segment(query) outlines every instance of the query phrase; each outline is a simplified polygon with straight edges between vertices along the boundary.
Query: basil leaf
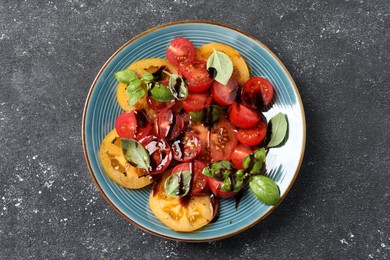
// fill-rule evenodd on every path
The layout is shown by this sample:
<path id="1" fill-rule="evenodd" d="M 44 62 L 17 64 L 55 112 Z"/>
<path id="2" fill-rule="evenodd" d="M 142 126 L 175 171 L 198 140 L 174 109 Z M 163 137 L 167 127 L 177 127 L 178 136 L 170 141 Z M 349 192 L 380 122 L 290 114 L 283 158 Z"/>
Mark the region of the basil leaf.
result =
<path id="1" fill-rule="evenodd" d="M 271 137 L 269 142 L 267 146 L 268 148 L 275 147 L 282 143 L 285 138 L 287 131 L 288 124 L 284 114 L 280 113 L 279 113 L 273 117 L 268 124 L 268 129 L 271 129 Z"/>
<path id="2" fill-rule="evenodd" d="M 167 196 L 175 198 L 179 198 L 184 196 L 187 195 L 190 189 L 190 185 L 192 173 L 191 171 L 181 171 L 173 174 L 169 176 L 166 180 L 164 184 L 165 192 Z"/>
<path id="3" fill-rule="evenodd" d="M 150 95 L 154 100 L 162 102 L 170 102 L 174 99 L 170 90 L 165 86 L 164 85 L 157 82 L 154 82 L 150 90 Z M 150 84 L 149 85 L 150 87 Z"/>
<path id="4" fill-rule="evenodd" d="M 201 111 L 197 112 L 190 112 L 191 119 L 192 119 L 196 122 L 201 122 L 205 124 L 206 125 L 211 125 L 215 122 L 219 120 L 224 114 L 223 109 L 219 106 L 215 105 L 211 105 L 211 106 L 205 108 Z"/>
<path id="5" fill-rule="evenodd" d="M 202 120 L 202 118 L 203 112 L 201 111 L 197 112 L 189 112 L 189 114 L 192 120 L 194 120 L 196 122 L 201 122 Z"/>
<path id="6" fill-rule="evenodd" d="M 147 171 L 149 171 L 150 165 L 150 157 L 148 153 L 142 145 L 137 141 L 132 139 L 122 138 L 121 139 L 121 146 L 125 159 L 134 167 L 143 169 Z"/>
<path id="7" fill-rule="evenodd" d="M 259 148 L 249 155 L 244 158 L 243 162 L 243 166 L 246 172 L 252 175 L 253 174 L 260 174 L 261 172 L 266 159 L 266 152 L 265 148 Z"/>
<path id="8" fill-rule="evenodd" d="M 146 91 L 142 88 L 137 89 L 136 91 L 132 92 L 128 101 L 128 104 L 132 106 L 133 105 L 141 98 L 146 94 Z"/>
<path id="9" fill-rule="evenodd" d="M 183 78 L 180 76 L 176 74 L 171 74 L 166 71 L 163 72 L 168 75 L 170 77 L 169 82 L 168 88 L 171 90 L 173 96 L 178 100 L 185 100 L 188 96 L 188 88 Z"/>
<path id="10" fill-rule="evenodd" d="M 154 77 L 151 73 L 145 73 L 141 79 L 141 80 L 146 81 L 151 81 L 155 78 Z"/>
<path id="11" fill-rule="evenodd" d="M 219 161 L 208 165 L 204 168 L 202 173 L 207 176 L 210 177 L 223 181 L 232 173 L 237 171 L 237 170 L 230 161 Z"/>
<path id="12" fill-rule="evenodd" d="M 276 183 L 271 179 L 265 176 L 252 176 L 249 182 L 249 187 L 253 194 L 261 201 L 266 204 L 271 205 L 275 205 L 279 202 L 280 198 L 280 191 Z"/>
<path id="13" fill-rule="evenodd" d="M 135 72 L 131 70 L 127 69 L 124 69 L 126 70 L 119 71 L 114 74 L 115 78 L 120 82 L 126 84 L 128 84 L 132 81 L 138 78 Z"/>
<path id="14" fill-rule="evenodd" d="M 210 55 L 207 61 L 207 69 L 211 68 L 210 67 L 214 68 L 217 72 L 215 79 L 217 81 L 223 85 L 226 85 L 232 75 L 233 71 L 233 64 L 228 55 L 220 51 L 218 51 L 214 49 L 213 53 Z"/>
<path id="15" fill-rule="evenodd" d="M 126 89 L 126 94 L 129 96 L 135 91 L 141 87 L 142 83 L 142 81 L 138 79 L 131 81 L 128 85 Z"/>
<path id="16" fill-rule="evenodd" d="M 230 174 L 229 177 L 225 178 L 223 185 L 221 187 L 221 191 L 229 192 L 232 191 L 236 192 L 240 190 L 243 184 L 243 180 L 245 180 L 236 174 L 238 173 L 234 174 Z M 233 180 L 233 184 L 232 186 L 232 182 Z"/>

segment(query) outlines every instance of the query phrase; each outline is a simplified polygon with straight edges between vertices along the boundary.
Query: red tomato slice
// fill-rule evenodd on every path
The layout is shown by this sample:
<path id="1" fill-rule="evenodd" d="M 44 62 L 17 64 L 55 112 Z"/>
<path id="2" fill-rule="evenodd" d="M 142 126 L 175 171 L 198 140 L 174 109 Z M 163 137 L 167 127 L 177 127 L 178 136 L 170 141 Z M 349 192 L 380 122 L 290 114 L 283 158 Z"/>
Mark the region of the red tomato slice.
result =
<path id="1" fill-rule="evenodd" d="M 269 105 L 272 100 L 274 94 L 274 90 L 272 85 L 267 79 L 260 77 L 252 77 L 244 84 L 242 89 L 241 96 L 243 103 L 250 107 L 260 109 L 264 109 Z"/>
<path id="2" fill-rule="evenodd" d="M 195 49 L 193 44 L 188 39 L 184 38 L 175 38 L 170 44 L 167 49 L 166 54 L 168 61 L 173 65 L 178 66 L 180 63 L 185 62 L 192 62 L 194 59 L 195 53 Z"/>
<path id="3" fill-rule="evenodd" d="M 174 113 L 170 110 L 166 110 L 161 112 L 156 116 L 154 124 L 154 130 L 157 136 L 161 138 L 165 138 L 167 140 L 171 140 L 177 137 L 182 131 L 184 127 L 184 121 L 181 115 Z"/>
<path id="4" fill-rule="evenodd" d="M 158 137 L 149 135 L 150 136 L 145 137 L 139 141 L 149 154 L 150 158 L 151 164 L 149 168 L 149 173 L 152 175 L 159 174 L 167 169 L 172 159 L 172 154 L 171 149 L 167 142 L 163 139 L 159 139 Z"/>
<path id="5" fill-rule="evenodd" d="M 201 146 L 201 151 L 199 155 L 198 154 L 197 159 L 207 164 L 211 163 L 210 144 L 210 139 L 209 141 L 210 136 L 210 132 L 207 127 L 200 123 L 196 123 L 195 125 L 194 123 L 189 126 L 191 132 L 200 140 Z"/>
<path id="6" fill-rule="evenodd" d="M 237 139 L 235 133 L 236 128 L 232 123 L 223 118 L 222 117 L 212 129 L 209 136 L 210 140 L 209 144 L 211 155 L 211 162 L 214 162 L 222 160 L 230 160 L 232 154 L 236 147 L 237 143 Z"/>
<path id="7" fill-rule="evenodd" d="M 212 102 L 212 97 L 211 97 L 209 92 L 204 92 L 202 93 L 189 93 L 188 97 L 182 103 L 182 107 L 188 112 L 192 112 L 199 111 L 203 110 L 203 108 L 210 106 Z"/>
<path id="8" fill-rule="evenodd" d="M 150 134 L 151 128 L 151 123 L 145 111 L 143 110 L 131 110 L 131 111 L 120 114 L 116 120 L 115 126 L 118 136 L 122 138 L 129 138 L 138 140 Z"/>
<path id="9" fill-rule="evenodd" d="M 152 98 L 148 96 L 146 99 L 148 106 L 152 109 L 157 112 L 159 112 L 172 108 L 175 104 L 175 100 L 173 100 L 170 102 L 163 102 L 157 101 Z"/>
<path id="10" fill-rule="evenodd" d="M 182 137 L 175 140 L 172 144 L 172 150 L 174 159 L 181 162 L 186 162 L 190 161 L 200 154 L 201 148 L 200 140 L 192 133 L 190 132 L 186 132 Z"/>
<path id="11" fill-rule="evenodd" d="M 260 113 L 256 111 L 235 102 L 229 107 L 228 112 L 228 116 L 231 122 L 236 126 L 240 128 L 249 128 L 253 127 L 259 122 L 260 118 Z"/>
<path id="12" fill-rule="evenodd" d="M 238 144 L 236 148 L 232 154 L 231 159 L 232 163 L 239 169 L 243 169 L 243 165 L 242 164 L 245 157 L 252 153 L 254 150 L 251 148 L 247 146 L 242 144 Z M 238 140 L 238 137 L 237 138 Z"/>
<path id="13" fill-rule="evenodd" d="M 207 177 L 208 183 L 208 185 L 213 194 L 218 197 L 223 199 L 230 198 L 234 196 L 238 193 L 238 191 L 236 192 L 228 191 L 230 192 L 222 191 L 221 192 L 221 188 L 224 182 L 211 177 Z"/>
<path id="14" fill-rule="evenodd" d="M 238 88 L 239 86 L 236 80 L 232 77 L 232 79 L 231 77 L 226 85 L 222 85 L 222 84 L 216 81 L 215 80 L 212 86 L 212 96 L 213 98 L 216 103 L 222 106 L 227 106 L 231 105 L 235 101 L 237 94 Z"/>
<path id="15" fill-rule="evenodd" d="M 264 121 L 260 121 L 254 128 L 244 129 L 239 129 L 236 136 L 239 141 L 243 144 L 250 146 L 254 146 L 260 144 L 264 139 L 266 135 L 267 131 L 267 125 Z"/>
<path id="16" fill-rule="evenodd" d="M 175 167 L 172 171 L 172 174 L 184 171 L 191 171 L 192 173 L 191 183 L 190 194 L 193 195 L 198 195 L 202 193 L 207 186 L 207 176 L 203 175 L 202 172 L 206 165 L 200 161 L 196 160 L 193 160 L 195 161 L 180 164 Z"/>
<path id="17" fill-rule="evenodd" d="M 198 93 L 203 92 L 210 87 L 214 80 L 208 73 L 206 61 L 200 60 L 196 60 L 192 62 L 187 62 L 179 64 L 178 69 L 178 74 L 183 76 L 185 79 L 187 84 L 190 91 Z"/>

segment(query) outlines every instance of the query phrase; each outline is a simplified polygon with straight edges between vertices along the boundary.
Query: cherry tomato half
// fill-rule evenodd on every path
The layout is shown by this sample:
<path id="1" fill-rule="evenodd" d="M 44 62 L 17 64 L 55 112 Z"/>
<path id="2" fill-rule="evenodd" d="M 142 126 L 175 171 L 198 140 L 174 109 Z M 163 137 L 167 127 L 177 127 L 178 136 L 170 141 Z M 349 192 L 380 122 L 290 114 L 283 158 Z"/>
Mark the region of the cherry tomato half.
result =
<path id="1" fill-rule="evenodd" d="M 185 62 L 192 62 L 194 59 L 195 53 L 195 49 L 193 44 L 188 39 L 184 38 L 175 38 L 170 44 L 168 48 L 167 47 L 166 55 L 169 62 L 173 65 L 178 66 L 180 63 Z"/>
<path id="2" fill-rule="evenodd" d="M 172 150 L 174 159 L 181 162 L 186 162 L 190 161 L 200 154 L 201 148 L 200 140 L 192 133 L 190 132 L 186 132 L 182 137 L 175 140 L 172 144 Z"/>
<path id="3" fill-rule="evenodd" d="M 146 110 L 131 110 L 131 111 L 120 114 L 116 120 L 115 126 L 118 136 L 122 138 L 129 138 L 138 140 L 150 134 L 151 128 L 151 123 L 145 111 Z"/>
<path id="4" fill-rule="evenodd" d="M 187 62 L 179 64 L 178 69 L 178 74 L 183 76 L 185 79 L 187 84 L 190 91 L 198 93 L 203 92 L 210 87 L 214 80 L 209 74 L 207 68 L 206 61 L 200 60 L 196 60 L 192 62 Z"/>
<path id="5" fill-rule="evenodd" d="M 243 103 L 250 107 L 260 109 L 264 109 L 269 105 L 272 100 L 274 94 L 274 90 L 272 84 L 266 79 L 262 77 L 252 77 L 244 84 L 242 89 L 241 96 Z"/>
<path id="6" fill-rule="evenodd" d="M 231 77 L 226 85 L 222 85 L 222 84 L 216 81 L 215 80 L 212 86 L 212 96 L 213 98 L 216 103 L 222 106 L 228 106 L 234 103 L 234 102 L 236 98 L 239 85 L 238 84 L 236 80 L 232 77 L 232 79 Z"/>
<path id="7" fill-rule="evenodd" d="M 212 97 L 211 97 L 209 92 L 205 92 L 201 93 L 189 93 L 188 97 L 182 103 L 182 107 L 188 112 L 194 112 L 203 110 L 203 108 L 210 106 L 212 102 Z"/>
<path id="8" fill-rule="evenodd" d="M 228 112 L 228 116 L 231 122 L 236 126 L 240 128 L 249 128 L 253 127 L 259 122 L 260 118 L 260 113 L 245 106 L 241 104 L 234 102 L 229 108 Z"/>
<path id="9" fill-rule="evenodd" d="M 243 144 L 250 146 L 254 146 L 260 144 L 264 139 L 266 135 L 267 131 L 267 125 L 264 121 L 260 121 L 255 127 L 247 129 L 239 129 L 236 136 L 239 141 Z"/>
<path id="10" fill-rule="evenodd" d="M 197 160 L 199 160 L 207 164 L 211 163 L 210 144 L 210 139 L 209 141 L 210 136 L 210 132 L 207 127 L 200 123 L 195 123 L 197 124 L 191 124 L 190 127 L 190 131 L 200 140 L 201 146 L 201 150 L 199 155 L 197 156 Z"/>
<path id="11" fill-rule="evenodd" d="M 224 182 L 211 177 L 207 177 L 208 181 L 208 185 L 213 194 L 219 198 L 226 199 L 226 198 L 230 198 L 234 196 L 238 193 L 238 191 L 236 192 L 231 191 L 227 192 L 225 191 L 221 191 L 221 188 Z"/>
<path id="12" fill-rule="evenodd" d="M 159 174 L 167 169 L 172 159 L 172 154 L 171 149 L 167 142 L 163 138 L 159 139 L 158 137 L 149 135 L 145 137 L 139 141 L 149 154 L 151 163 L 149 169 L 149 173 L 152 175 Z"/>
<path id="13" fill-rule="evenodd" d="M 247 146 L 242 144 L 238 144 L 236 148 L 232 154 L 231 159 L 232 163 L 239 169 L 243 169 L 243 165 L 242 164 L 245 157 L 252 153 L 254 150 L 251 148 Z"/>
<path id="14" fill-rule="evenodd" d="M 207 186 L 207 176 L 203 175 L 202 172 L 206 165 L 200 161 L 196 160 L 193 160 L 195 161 L 180 164 L 175 167 L 172 171 L 172 174 L 184 171 L 191 171 L 192 173 L 190 192 L 191 195 L 198 195 L 202 193 Z"/>
<path id="15" fill-rule="evenodd" d="M 209 133 L 210 142 L 211 162 L 214 162 L 222 160 L 230 160 L 232 154 L 236 147 L 237 143 L 237 139 L 235 133 L 236 128 L 232 123 L 223 118 L 222 117 L 212 129 L 210 135 Z"/>
<path id="16" fill-rule="evenodd" d="M 170 110 L 166 110 L 161 112 L 156 116 L 154 123 L 154 130 L 156 135 L 161 138 L 165 138 L 167 140 L 171 140 L 177 137 L 182 131 L 184 127 L 184 121 L 181 115 L 174 113 Z"/>

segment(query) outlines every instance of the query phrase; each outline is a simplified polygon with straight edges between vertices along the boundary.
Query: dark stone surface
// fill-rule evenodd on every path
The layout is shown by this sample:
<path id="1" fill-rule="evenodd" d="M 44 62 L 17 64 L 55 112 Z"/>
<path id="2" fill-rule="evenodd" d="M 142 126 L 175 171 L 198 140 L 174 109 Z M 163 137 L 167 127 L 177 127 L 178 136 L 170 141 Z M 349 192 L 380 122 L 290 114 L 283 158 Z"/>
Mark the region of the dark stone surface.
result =
<path id="1" fill-rule="evenodd" d="M 390 144 L 389 1 L 250 1 L 185 1 L 84 1 L 2 1 L 0 8 L 0 210 L 0 259 L 193 259 L 194 255 L 200 259 L 390 259 L 390 211 L 389 192 Z M 283 61 L 297 83 L 305 106 L 307 121 L 307 143 L 305 156 L 299 177 L 285 201 L 266 219 L 249 230 L 226 240 L 200 244 L 179 243 L 152 236 L 129 224 L 106 203 L 93 184 L 84 161 L 81 140 L 81 121 L 84 102 L 93 79 L 108 57 L 125 42 L 139 33 L 156 25 L 186 19 L 205 19 L 227 24 L 249 33 L 267 45 Z"/>

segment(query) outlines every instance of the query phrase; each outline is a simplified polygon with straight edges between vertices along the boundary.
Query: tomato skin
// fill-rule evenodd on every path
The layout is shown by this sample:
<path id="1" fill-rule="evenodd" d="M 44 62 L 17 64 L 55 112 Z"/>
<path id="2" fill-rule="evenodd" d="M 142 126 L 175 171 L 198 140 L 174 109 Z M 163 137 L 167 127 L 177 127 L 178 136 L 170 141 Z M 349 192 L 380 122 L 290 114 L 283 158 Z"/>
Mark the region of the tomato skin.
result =
<path id="1" fill-rule="evenodd" d="M 194 59 L 195 54 L 195 50 L 194 46 L 192 42 L 185 38 L 174 38 L 176 39 L 172 40 L 166 51 L 166 55 L 169 62 L 173 65 L 178 66 L 180 63 L 185 62 L 192 62 Z"/>
<path id="2" fill-rule="evenodd" d="M 171 149 L 167 142 L 163 139 L 155 136 L 150 135 L 138 140 L 141 144 L 150 155 L 151 164 L 149 168 L 149 174 L 154 175 L 164 172 L 169 166 L 172 159 L 172 154 Z"/>
<path id="3" fill-rule="evenodd" d="M 178 165 L 172 170 L 172 174 L 183 171 L 191 171 L 192 173 L 190 193 L 190 195 L 203 195 L 204 191 L 205 187 L 206 189 L 208 183 L 207 176 L 203 175 L 202 172 L 206 165 L 202 162 L 197 160 L 193 160 L 195 161 L 183 163 Z"/>
<path id="4" fill-rule="evenodd" d="M 148 135 L 151 131 L 151 123 L 149 119 L 144 110 L 131 110 L 131 111 L 123 113 L 116 119 L 115 127 L 119 137 L 124 138 L 128 138 L 138 140 Z"/>
<path id="5" fill-rule="evenodd" d="M 239 86 L 236 80 L 232 77 L 232 79 L 231 77 L 226 85 L 222 85 L 222 84 L 216 81 L 215 80 L 212 86 L 212 96 L 215 102 L 220 105 L 223 106 L 228 106 L 234 103 L 235 99 L 236 99 L 237 93 Z"/>
<path id="6" fill-rule="evenodd" d="M 159 112 L 172 108 L 175 104 L 175 100 L 174 100 L 170 102 L 163 102 L 157 101 L 152 98 L 148 96 L 146 99 L 146 101 L 149 107 L 153 109 L 154 111 Z"/>
<path id="7" fill-rule="evenodd" d="M 259 122 L 260 118 L 260 113 L 257 111 L 251 109 L 235 102 L 229 107 L 228 112 L 228 116 L 231 122 L 236 126 L 240 128 L 249 128 L 253 127 Z"/>
<path id="8" fill-rule="evenodd" d="M 243 164 L 242 166 L 243 161 L 245 158 L 247 156 L 253 152 L 254 152 L 254 149 L 242 144 L 238 144 L 236 148 L 232 154 L 231 159 L 231 160 L 235 167 L 236 167 L 239 169 L 243 169 Z"/>
<path id="9" fill-rule="evenodd" d="M 209 147 L 211 155 L 210 158 L 211 162 L 214 162 L 222 160 L 231 160 L 231 155 L 235 149 L 237 144 L 237 139 L 235 133 L 236 130 L 235 126 L 224 118 L 221 118 L 212 129 L 209 135 Z"/>
<path id="10" fill-rule="evenodd" d="M 182 103 L 182 107 L 188 112 L 195 112 L 203 110 L 203 108 L 210 106 L 212 102 L 212 97 L 211 97 L 209 92 L 205 91 L 207 92 L 199 93 L 189 93 L 188 97 Z"/>
<path id="11" fill-rule="evenodd" d="M 262 121 L 260 121 L 255 127 L 247 129 L 239 129 L 236 136 L 240 143 L 250 146 L 253 146 L 258 145 L 262 142 L 263 142 L 265 137 L 267 133 L 267 126 L 266 122 Z"/>
<path id="12" fill-rule="evenodd" d="M 154 123 L 154 131 L 157 136 L 161 138 L 165 138 L 167 140 L 171 140 L 177 137 L 182 131 L 184 127 L 184 121 L 181 115 L 174 113 L 170 110 L 166 110 L 161 112 L 156 116 Z"/>
<path id="13" fill-rule="evenodd" d="M 184 77 L 188 86 L 188 88 L 191 92 L 200 93 L 206 91 L 210 87 L 214 80 L 208 73 L 206 61 L 200 60 L 196 60 L 192 62 L 186 62 L 179 64 L 178 69 L 178 74 Z"/>
<path id="14" fill-rule="evenodd" d="M 200 141 L 194 134 L 190 132 L 186 132 L 182 138 L 179 138 L 175 140 L 172 144 L 172 150 L 174 159 L 180 162 L 188 162 L 195 158 L 197 156 L 198 156 L 201 150 L 201 146 Z"/>
<path id="15" fill-rule="evenodd" d="M 244 104 L 255 109 L 263 109 L 267 107 L 271 102 L 273 98 L 274 94 L 274 89 L 271 83 L 265 78 L 256 76 L 249 79 L 243 86 L 241 94 L 241 97 Z"/>
<path id="16" fill-rule="evenodd" d="M 234 196 L 238 193 L 238 191 L 236 192 L 228 191 L 230 192 L 221 191 L 221 188 L 224 182 L 211 177 L 207 177 L 208 183 L 208 185 L 213 194 L 219 198 L 224 199 L 230 198 Z"/>

